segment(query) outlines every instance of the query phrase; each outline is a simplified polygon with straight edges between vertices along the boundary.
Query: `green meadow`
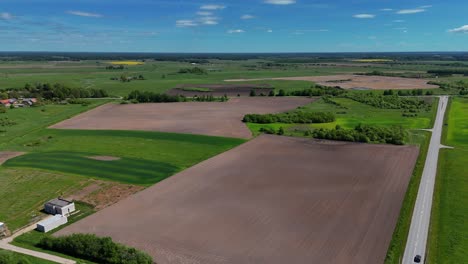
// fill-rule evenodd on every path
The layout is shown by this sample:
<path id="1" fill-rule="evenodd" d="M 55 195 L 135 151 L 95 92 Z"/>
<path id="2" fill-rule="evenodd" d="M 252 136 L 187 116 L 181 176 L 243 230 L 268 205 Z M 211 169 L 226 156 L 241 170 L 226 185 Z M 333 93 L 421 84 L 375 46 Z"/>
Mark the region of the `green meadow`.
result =
<path id="1" fill-rule="evenodd" d="M 431 127 L 433 122 L 433 117 L 437 107 L 432 107 L 432 111 L 420 111 L 417 117 L 403 117 L 400 109 L 383 109 L 364 104 L 347 98 L 334 98 L 333 100 L 341 105 L 341 107 L 327 103 L 322 99 L 307 105 L 299 108 L 303 111 L 312 112 L 333 112 L 336 116 L 336 121 L 331 123 L 311 124 L 300 125 L 296 124 L 283 124 L 279 123 L 269 124 L 259 124 L 247 123 L 248 126 L 254 134 L 260 134 L 259 130 L 263 127 L 277 130 L 282 126 L 289 135 L 301 135 L 305 129 L 322 128 L 335 128 L 337 124 L 344 128 L 353 128 L 359 124 L 364 124 L 380 126 L 391 126 L 400 125 L 407 129 L 426 129 Z M 433 100 L 433 105 L 437 103 L 438 100 Z"/>
<path id="2" fill-rule="evenodd" d="M 440 155 L 431 222 L 431 226 L 429 240 L 429 263 L 468 263 L 468 176 L 467 172 L 468 142 L 468 98 L 459 98 L 452 98 L 446 121 L 443 144 L 453 147 L 455 149 L 442 149 Z"/>
<path id="3" fill-rule="evenodd" d="M 13 146 L 9 149 L 28 152 L 28 154 L 7 161 L 3 166 L 9 168 L 35 168 L 64 173 L 80 175 L 98 179 L 102 179 L 147 186 L 155 183 L 213 156 L 230 149 L 246 141 L 239 139 L 180 134 L 138 131 L 116 131 L 64 130 L 46 129 L 25 140 L 18 146 Z M 94 156 L 111 156 L 119 160 L 105 161 L 90 159 Z"/>

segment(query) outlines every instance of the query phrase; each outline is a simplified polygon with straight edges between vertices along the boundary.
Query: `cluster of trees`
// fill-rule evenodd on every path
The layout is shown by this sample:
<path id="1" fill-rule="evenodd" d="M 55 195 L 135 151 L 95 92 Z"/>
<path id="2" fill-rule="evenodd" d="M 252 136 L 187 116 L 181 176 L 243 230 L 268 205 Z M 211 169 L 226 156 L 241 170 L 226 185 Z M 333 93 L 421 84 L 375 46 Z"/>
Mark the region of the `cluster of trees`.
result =
<path id="1" fill-rule="evenodd" d="M 429 96 L 434 94 L 435 93 L 431 90 L 427 90 L 425 93 L 422 89 L 415 89 L 411 90 L 400 90 L 397 92 L 396 93 L 398 96 L 420 96 L 425 95 Z M 387 90 L 389 91 L 384 91 L 384 95 L 393 95 L 394 93 L 392 90 Z"/>
<path id="2" fill-rule="evenodd" d="M 263 127 L 258 130 L 262 133 L 269 134 L 284 135 L 285 131 L 283 128 L 284 127 L 280 127 L 277 131 L 273 128 Z"/>
<path id="3" fill-rule="evenodd" d="M 310 88 L 301 90 L 287 92 L 283 90 L 280 90 L 277 96 L 322 96 L 326 95 L 337 96 L 341 95 L 346 92 L 346 91 L 337 86 L 335 87 L 330 87 L 318 85 L 314 85 Z"/>
<path id="4" fill-rule="evenodd" d="M 122 74 L 119 78 L 113 77 L 109 79 L 114 80 L 118 80 L 122 82 L 129 82 L 133 80 L 145 80 L 145 77 L 142 75 L 141 74 L 137 76 L 128 76 L 124 74 Z"/>
<path id="5" fill-rule="evenodd" d="M 205 70 L 205 69 L 197 67 L 192 67 L 194 68 L 185 68 L 179 69 L 178 73 L 181 74 L 193 74 L 204 75 L 209 73 Z"/>
<path id="6" fill-rule="evenodd" d="M 125 66 L 123 65 L 108 65 L 107 67 L 106 65 L 106 70 L 124 70 L 125 68 Z"/>
<path id="7" fill-rule="evenodd" d="M 348 108 L 346 107 L 341 104 L 337 102 L 332 99 L 332 96 L 326 95 L 322 97 L 322 99 L 325 103 L 334 105 L 335 106 L 339 108 L 346 109 Z"/>
<path id="8" fill-rule="evenodd" d="M 385 96 L 380 94 L 370 93 L 347 93 L 346 97 L 355 101 L 383 109 L 427 109 L 431 106 L 423 100 L 415 98 L 403 98 L 396 95 L 387 95 Z"/>
<path id="9" fill-rule="evenodd" d="M 59 83 L 54 84 L 46 83 L 37 83 L 34 85 L 27 83 L 22 91 L 15 91 L 25 97 L 37 97 L 42 98 L 48 100 L 52 100 L 56 99 L 63 100 L 69 98 L 102 98 L 110 96 L 105 90 L 99 89 L 71 88 Z"/>
<path id="10" fill-rule="evenodd" d="M 171 95 L 158 93 L 154 93 L 149 91 L 144 91 L 134 90 L 124 99 L 131 101 L 135 103 L 161 103 L 182 102 L 186 102 L 190 100 L 197 102 L 226 102 L 229 98 L 225 95 L 221 97 L 215 97 L 211 95 L 196 96 L 190 99 L 184 96 L 180 95 Z"/>
<path id="11" fill-rule="evenodd" d="M 399 145 L 403 145 L 405 141 L 407 135 L 405 131 L 402 127 L 398 126 L 390 127 L 379 127 L 368 125 L 364 125 L 360 124 L 353 129 L 343 129 L 338 125 L 333 129 L 324 129 L 324 128 L 307 131 L 305 132 L 305 136 L 310 136 L 314 138 L 321 139 L 344 141 L 354 142 L 371 143 L 382 143 Z"/>
<path id="12" fill-rule="evenodd" d="M 457 92 L 461 95 L 468 95 L 468 82 L 466 82 L 462 80 L 458 81 L 449 83 L 440 82 L 436 82 L 432 81 L 428 83 L 431 84 L 437 85 L 442 89 L 446 91 L 452 90 L 459 91 Z"/>
<path id="13" fill-rule="evenodd" d="M 182 96 L 174 95 L 170 95 L 145 91 L 133 90 L 135 91 L 130 92 L 126 99 L 132 101 L 140 103 L 154 103 L 173 102 L 179 102 L 186 101 L 186 98 Z"/>
<path id="14" fill-rule="evenodd" d="M 334 122 L 336 119 L 334 113 L 324 112 L 307 112 L 296 110 L 296 111 L 284 113 L 276 114 L 248 114 L 243 117 L 243 122 L 250 123 L 266 124 L 275 123 L 299 123 L 303 124 L 316 123 L 325 123 Z"/>
<path id="15" fill-rule="evenodd" d="M 153 262 L 152 258 L 145 253 L 129 247 L 113 242 L 111 238 L 107 237 L 101 238 L 91 234 L 74 234 L 69 236 L 57 237 L 48 236 L 43 238 L 39 243 L 38 246 L 44 249 L 59 252 L 71 256 L 98 263 L 113 264 L 152 264 Z"/>
<path id="16" fill-rule="evenodd" d="M 33 264 L 29 260 L 24 257 L 19 257 L 18 255 L 14 255 L 12 252 L 4 250 L 0 250 L 0 264 Z"/>
<path id="17" fill-rule="evenodd" d="M 249 95 L 252 97 L 259 96 L 266 96 L 266 93 L 262 92 L 261 91 L 261 89 L 253 89 L 251 90 Z M 271 96 L 275 96 L 275 94 L 274 90 L 270 90 L 268 93 L 268 96 L 273 97 Z M 259 91 L 261 92 L 259 93 L 258 93 Z"/>

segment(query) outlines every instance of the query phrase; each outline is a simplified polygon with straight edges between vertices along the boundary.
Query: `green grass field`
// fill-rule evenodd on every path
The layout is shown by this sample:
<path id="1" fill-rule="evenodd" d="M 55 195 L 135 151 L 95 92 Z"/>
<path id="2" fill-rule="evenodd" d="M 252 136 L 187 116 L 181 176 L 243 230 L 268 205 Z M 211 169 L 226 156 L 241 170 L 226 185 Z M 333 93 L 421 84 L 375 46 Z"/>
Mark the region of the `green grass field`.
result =
<path id="1" fill-rule="evenodd" d="M 450 106 L 450 110 L 446 119 L 446 125 L 444 135 L 444 144 L 456 148 L 454 149 L 442 149 L 440 155 L 438 171 L 432 215 L 429 242 L 429 263 L 468 263 L 468 180 L 466 166 L 468 154 L 468 98 L 453 98 Z"/>
<path id="2" fill-rule="evenodd" d="M 436 108 L 434 106 L 432 111 L 423 111 L 419 112 L 417 117 L 402 117 L 402 110 L 394 109 L 382 109 L 371 106 L 345 98 L 334 98 L 333 100 L 345 107 L 346 109 L 327 103 L 322 100 L 317 101 L 300 108 L 304 111 L 319 112 L 331 112 L 336 114 L 336 121 L 331 123 L 301 125 L 293 124 L 283 124 L 279 123 L 271 124 L 259 124 L 247 123 L 248 126 L 254 134 L 259 134 L 259 130 L 263 127 L 277 130 L 281 127 L 285 128 L 286 133 L 292 135 L 301 135 L 305 129 L 320 128 L 333 128 L 337 125 L 350 129 L 359 124 L 364 124 L 380 126 L 389 126 L 400 125 L 407 129 L 425 129 L 432 126 L 434 112 Z"/>
<path id="3" fill-rule="evenodd" d="M 12 146 L 9 150 L 18 150 L 30 153 L 7 161 L 3 166 L 8 168 L 15 167 L 35 168 L 96 178 L 117 181 L 125 183 L 143 185 L 151 185 L 193 165 L 245 142 L 245 140 L 239 139 L 166 133 L 137 131 L 99 131 L 77 130 L 60 130 L 48 129 L 37 133 L 17 146 Z M 111 156 L 120 158 L 120 160 L 110 161 L 100 161 L 87 158 L 91 156 Z M 38 145 L 32 144 L 35 142 L 42 142 Z"/>
<path id="4" fill-rule="evenodd" d="M 54 264 L 56 263 L 50 261 L 37 258 L 26 255 L 21 254 L 0 249 L 0 263 L 11 264 L 30 264 L 28 263 L 35 264 Z M 1 262 L 4 261 L 6 262 Z"/>

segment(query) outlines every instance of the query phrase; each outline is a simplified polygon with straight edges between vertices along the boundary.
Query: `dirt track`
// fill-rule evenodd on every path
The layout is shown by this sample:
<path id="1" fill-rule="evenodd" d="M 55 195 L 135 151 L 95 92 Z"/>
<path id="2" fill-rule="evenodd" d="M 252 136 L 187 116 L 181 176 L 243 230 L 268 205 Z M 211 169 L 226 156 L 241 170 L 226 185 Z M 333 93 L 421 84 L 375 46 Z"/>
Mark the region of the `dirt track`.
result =
<path id="1" fill-rule="evenodd" d="M 1 152 L 0 150 L 0 165 L 1 165 L 8 160 L 22 155 L 26 153 L 23 152 L 15 152 L 5 151 Z"/>
<path id="2" fill-rule="evenodd" d="M 94 233 L 100 236 L 110 236 L 117 241 L 146 251 L 152 255 L 159 264 L 185 264 L 252 263 L 259 264 L 360 263 L 383 263 L 399 213 L 402 202 L 418 153 L 418 148 L 409 146 L 369 145 L 334 142 L 319 142 L 309 139 L 269 136 L 264 135 L 232 150 L 201 163 L 66 228 L 56 234 L 61 235 L 78 232 L 85 233 Z"/>
<path id="3" fill-rule="evenodd" d="M 394 89 L 421 89 L 440 88 L 436 85 L 432 85 L 427 83 L 429 80 L 425 79 L 407 78 L 395 77 L 377 76 L 355 75 L 333 75 L 329 76 L 317 76 L 295 77 L 270 78 L 268 79 L 242 79 L 224 80 L 230 82 L 258 81 L 263 80 L 284 80 L 305 81 L 309 81 L 326 86 L 338 86 L 344 89 L 373 89 L 377 90 Z M 343 81 L 350 79 L 352 81 Z"/>
<path id="4" fill-rule="evenodd" d="M 242 121 L 243 115 L 251 113 L 261 114 L 281 112 L 294 109 L 298 107 L 314 101 L 316 99 L 293 97 L 276 98 L 266 97 L 233 98 L 226 102 L 198 102 L 176 103 L 144 104 L 134 104 L 128 105 L 108 104 L 52 126 L 51 128 L 66 129 L 131 130 L 140 130 L 170 132 L 244 138 L 248 138 L 252 136 L 250 131 Z"/>

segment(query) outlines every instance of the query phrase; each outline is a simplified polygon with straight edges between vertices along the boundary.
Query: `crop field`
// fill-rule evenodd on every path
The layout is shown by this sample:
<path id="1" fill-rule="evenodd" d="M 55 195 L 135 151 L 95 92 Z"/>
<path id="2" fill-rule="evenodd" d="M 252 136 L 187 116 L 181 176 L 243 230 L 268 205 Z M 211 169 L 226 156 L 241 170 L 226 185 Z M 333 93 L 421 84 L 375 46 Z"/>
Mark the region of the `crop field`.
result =
<path id="1" fill-rule="evenodd" d="M 108 104 L 52 126 L 52 128 L 65 129 L 101 129 L 124 130 L 142 130 L 184 133 L 243 138 L 249 138 L 253 135 L 242 121 L 245 114 L 256 113 L 260 114 L 281 112 L 294 109 L 300 106 L 314 101 L 314 98 L 287 97 L 279 98 L 264 97 L 244 98 L 233 98 L 226 102 L 191 102 L 160 104 L 130 104 L 124 105 Z"/>
<path id="2" fill-rule="evenodd" d="M 205 159 L 236 146 L 245 141 L 240 139 L 221 138 L 202 136 L 136 131 L 109 131 L 103 130 L 97 131 L 89 130 L 44 130 L 36 136 L 47 139 L 41 145 L 29 148 L 29 153 L 7 161 L 3 166 L 9 168 L 17 168 L 21 167 L 43 169 L 51 171 L 81 175 L 93 178 L 111 180 L 124 183 L 148 186 L 164 179 Z M 120 158 L 117 160 L 99 160 L 90 158 L 94 156 L 108 156 Z"/>
<path id="3" fill-rule="evenodd" d="M 197 165 L 58 232 L 59 236 L 76 232 L 93 233 L 102 236 L 110 236 L 117 241 L 142 249 L 153 255 L 157 263 L 306 263 L 342 262 L 353 263 L 379 263 L 383 262 L 399 213 L 404 194 L 418 154 L 417 147 L 319 142 L 307 139 L 270 136 L 264 135 L 257 138 L 239 147 Z M 139 215 L 129 222 L 128 215 Z M 147 208 L 143 212 L 139 208 Z"/>
<path id="4" fill-rule="evenodd" d="M 110 63 L 110 64 L 117 65 L 133 65 L 131 66 L 138 65 L 143 65 L 144 63 L 145 62 L 133 61 L 113 61 L 111 62 Z"/>
<path id="5" fill-rule="evenodd" d="M 251 91 L 255 91 L 256 94 L 260 96 L 261 95 L 267 96 L 270 92 L 275 90 L 269 85 L 236 84 L 210 85 L 196 85 L 195 89 L 190 83 L 185 85 L 181 85 L 166 92 L 171 95 L 179 95 L 188 97 L 201 96 L 211 95 L 217 97 L 223 96 L 225 95 L 230 97 L 241 96 L 250 96 Z"/>
<path id="6" fill-rule="evenodd" d="M 282 77 L 272 78 L 269 80 L 307 81 L 326 86 L 338 86 L 344 89 L 359 90 L 384 90 L 388 89 L 393 90 L 424 89 L 437 88 L 439 86 L 428 84 L 429 80 L 423 79 L 416 79 L 395 77 L 377 76 L 353 75 L 348 75 L 344 74 L 342 75 L 319 76 L 307 77 Z M 233 79 L 225 81 L 230 82 L 262 81 L 266 79 Z"/>
<path id="7" fill-rule="evenodd" d="M 436 193 L 434 200 L 430 234 L 429 241 L 429 259 L 430 263 L 464 263 L 468 261 L 468 227 L 466 221 L 468 218 L 468 180 L 466 170 L 466 166 L 468 151 L 468 98 L 454 98 L 452 100 L 446 123 L 447 123 L 444 133 L 444 139 L 443 143 L 448 146 L 454 147 L 454 149 L 442 149 L 439 164 L 438 172 L 436 182 Z"/>

